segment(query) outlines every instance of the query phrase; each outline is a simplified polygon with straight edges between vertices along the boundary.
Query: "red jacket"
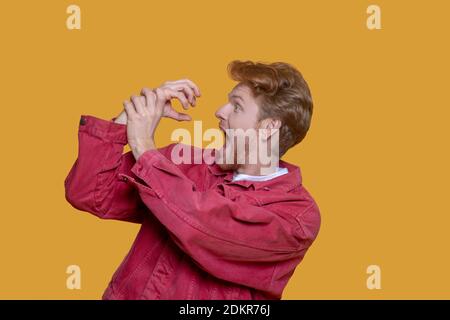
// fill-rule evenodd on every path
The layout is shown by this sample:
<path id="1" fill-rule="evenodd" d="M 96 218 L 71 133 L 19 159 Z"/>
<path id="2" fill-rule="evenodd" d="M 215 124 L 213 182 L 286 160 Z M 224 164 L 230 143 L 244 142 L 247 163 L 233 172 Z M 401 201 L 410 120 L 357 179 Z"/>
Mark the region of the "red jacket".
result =
<path id="1" fill-rule="evenodd" d="M 139 223 L 141 227 L 130 251 L 112 278 L 102 299 L 280 299 L 286 284 L 318 233 L 320 225 L 320 215 L 318 206 L 303 186 L 299 168 L 283 161 L 279 165 L 288 169 L 288 173 L 271 180 L 258 182 L 246 181 L 232 182 L 233 172 L 221 171 L 216 164 L 174 164 L 170 159 L 171 151 L 175 144 L 156 150 L 148 150 L 136 162 L 131 152 L 123 154 L 123 148 L 127 143 L 126 126 L 90 116 L 81 116 L 78 135 L 79 143 L 78 157 L 65 180 L 65 195 L 68 202 L 77 209 L 89 212 L 103 219 L 114 219 Z"/>

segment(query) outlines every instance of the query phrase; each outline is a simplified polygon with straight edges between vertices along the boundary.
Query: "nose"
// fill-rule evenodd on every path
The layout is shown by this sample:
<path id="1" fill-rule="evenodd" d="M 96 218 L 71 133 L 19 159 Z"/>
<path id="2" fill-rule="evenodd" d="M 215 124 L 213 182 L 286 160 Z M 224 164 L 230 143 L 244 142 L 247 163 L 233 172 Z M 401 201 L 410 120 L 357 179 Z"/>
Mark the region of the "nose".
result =
<path id="1" fill-rule="evenodd" d="M 215 112 L 215 116 L 220 120 L 226 120 L 226 116 L 225 107 L 227 106 L 223 106 L 221 107 Z"/>

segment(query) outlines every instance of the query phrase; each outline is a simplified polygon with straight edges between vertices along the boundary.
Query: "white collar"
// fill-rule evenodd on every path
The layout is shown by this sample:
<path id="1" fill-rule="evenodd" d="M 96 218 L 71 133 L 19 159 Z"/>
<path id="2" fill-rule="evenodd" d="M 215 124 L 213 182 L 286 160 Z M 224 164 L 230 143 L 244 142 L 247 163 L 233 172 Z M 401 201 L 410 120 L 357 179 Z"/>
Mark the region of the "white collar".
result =
<path id="1" fill-rule="evenodd" d="M 277 177 L 285 174 L 289 172 L 287 168 L 283 168 L 277 167 L 275 172 L 268 175 L 264 175 L 258 176 L 250 175 L 239 173 L 234 172 L 232 182 L 244 180 L 251 181 L 265 181 L 273 179 Z"/>

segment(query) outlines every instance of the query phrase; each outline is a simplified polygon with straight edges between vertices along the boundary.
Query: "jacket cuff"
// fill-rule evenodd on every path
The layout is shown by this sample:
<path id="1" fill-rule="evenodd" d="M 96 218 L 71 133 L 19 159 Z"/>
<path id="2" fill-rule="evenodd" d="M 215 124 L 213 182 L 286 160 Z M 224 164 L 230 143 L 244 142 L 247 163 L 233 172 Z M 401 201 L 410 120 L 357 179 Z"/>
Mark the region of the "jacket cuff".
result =
<path id="1" fill-rule="evenodd" d="M 121 124 L 113 122 L 115 118 L 108 120 L 104 120 L 93 116 L 85 115 L 80 116 L 79 128 L 79 132 L 85 132 L 95 137 L 108 141 L 124 145 L 128 144 L 127 137 L 127 130 L 126 125 Z"/>
<path id="2" fill-rule="evenodd" d="M 175 165 L 156 149 L 152 149 L 145 152 L 141 155 L 131 169 L 132 172 L 157 194 L 159 198 L 163 197 L 162 191 L 158 186 L 160 180 L 164 178 L 164 174 L 168 174 L 172 175 L 179 176 L 178 169 Z M 162 174 L 156 174 L 155 168 L 158 169 L 158 173 L 160 170 L 166 172 Z"/>

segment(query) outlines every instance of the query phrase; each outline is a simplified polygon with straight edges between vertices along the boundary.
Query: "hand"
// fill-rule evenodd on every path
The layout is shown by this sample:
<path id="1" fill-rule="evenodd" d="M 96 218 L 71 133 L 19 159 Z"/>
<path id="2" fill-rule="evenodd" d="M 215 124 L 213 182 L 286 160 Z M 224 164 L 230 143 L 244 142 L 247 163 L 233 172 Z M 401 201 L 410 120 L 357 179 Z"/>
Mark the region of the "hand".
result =
<path id="1" fill-rule="evenodd" d="M 157 126 L 162 116 L 163 109 L 166 99 L 164 92 L 158 88 L 154 92 L 147 89 L 144 93 L 145 97 L 139 96 L 132 96 L 131 101 L 125 101 L 124 106 L 127 116 L 127 138 L 132 152 L 136 160 L 147 150 L 155 149 L 154 134 Z"/>
<path id="2" fill-rule="evenodd" d="M 167 102 L 174 98 L 180 97 L 180 92 L 168 89 L 164 90 L 158 87 L 156 90 L 143 89 L 143 93 L 145 97 L 141 96 L 132 96 L 131 101 L 125 101 L 124 105 L 127 116 L 127 135 L 129 144 L 136 161 L 146 150 L 156 149 L 154 141 L 154 134 L 157 127 L 163 114 L 164 109 L 168 104 Z"/>
<path id="3" fill-rule="evenodd" d="M 160 88 L 165 91 L 176 91 L 171 95 L 174 95 L 181 103 L 184 109 L 188 109 L 188 102 L 194 107 L 196 104 L 196 98 L 201 96 L 200 90 L 196 84 L 192 81 L 188 79 L 183 79 L 175 81 L 167 81 L 162 84 Z M 170 100 L 167 100 L 164 106 L 163 113 L 163 117 L 166 117 L 174 119 L 178 121 L 188 121 L 192 119 L 189 115 L 177 112 L 173 107 Z M 123 124 L 127 124 L 127 115 L 124 109 L 114 120 L 115 123 Z M 145 99 L 144 95 L 144 91 L 151 90 L 147 88 L 143 88 L 141 92 L 141 98 Z"/>
<path id="4" fill-rule="evenodd" d="M 188 79 L 182 79 L 175 81 L 167 81 L 162 84 L 159 88 L 163 90 L 166 95 L 172 98 L 177 98 L 181 103 L 184 109 L 186 110 L 189 108 L 189 104 L 194 108 L 196 104 L 196 98 L 201 96 L 200 90 L 196 84 L 192 81 Z M 173 107 L 169 98 L 165 103 L 163 111 L 163 117 L 166 117 L 174 119 L 178 121 L 187 121 L 192 120 L 190 116 L 186 114 L 177 112 Z M 142 95 L 149 89 L 145 88 L 141 92 Z"/>

